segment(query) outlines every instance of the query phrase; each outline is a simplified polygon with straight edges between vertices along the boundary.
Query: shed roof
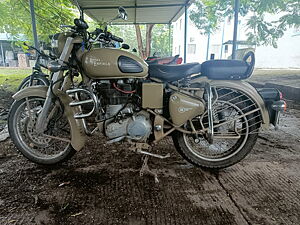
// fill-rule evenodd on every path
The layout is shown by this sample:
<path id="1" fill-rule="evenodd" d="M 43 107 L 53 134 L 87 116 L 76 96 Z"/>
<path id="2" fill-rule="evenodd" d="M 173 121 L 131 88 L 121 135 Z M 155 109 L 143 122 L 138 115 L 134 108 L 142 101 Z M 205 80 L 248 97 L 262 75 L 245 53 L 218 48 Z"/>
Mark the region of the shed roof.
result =
<path id="1" fill-rule="evenodd" d="M 78 0 L 79 5 L 81 6 L 85 13 L 93 19 L 100 22 L 107 21 L 113 18 L 116 14 L 117 10 L 119 6 L 123 6 L 126 10 L 128 14 L 128 20 L 126 21 L 118 20 L 113 23 L 120 24 L 145 24 L 149 23 L 160 24 L 168 24 L 172 22 L 177 20 L 184 12 L 184 7 L 190 5 L 193 0 Z"/>

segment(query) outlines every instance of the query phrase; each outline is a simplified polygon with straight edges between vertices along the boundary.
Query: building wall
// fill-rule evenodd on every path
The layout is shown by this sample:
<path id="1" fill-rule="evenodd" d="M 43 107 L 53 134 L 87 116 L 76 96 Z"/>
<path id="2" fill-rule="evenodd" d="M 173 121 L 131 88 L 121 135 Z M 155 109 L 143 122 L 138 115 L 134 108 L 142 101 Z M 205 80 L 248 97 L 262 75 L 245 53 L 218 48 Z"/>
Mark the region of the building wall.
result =
<path id="1" fill-rule="evenodd" d="M 300 68 L 300 35 L 295 36 L 295 31 L 291 29 L 286 31 L 284 36 L 278 41 L 278 48 L 267 47 L 265 46 L 260 46 L 256 48 L 256 67 L 261 68 Z"/>
<path id="2" fill-rule="evenodd" d="M 257 46 L 255 50 L 256 60 L 256 67 L 261 68 L 300 68 L 300 35 L 296 35 L 296 29 L 288 29 L 282 38 L 278 42 L 278 48 L 274 48 L 271 46 Z M 208 59 L 210 59 L 210 55 L 214 54 L 216 59 L 225 59 L 232 55 L 232 45 L 222 46 L 222 43 L 233 39 L 233 20 L 226 19 L 224 23 L 220 25 L 220 29 L 211 35 L 210 34 L 210 39 Z M 187 33 L 187 62 L 202 62 L 206 60 L 207 50 L 207 44 L 208 38 L 206 35 L 202 35 L 192 22 L 189 19 Z M 173 37 L 173 55 L 180 54 L 183 58 L 184 44 L 184 15 L 177 20 L 177 21 L 173 23 L 174 32 Z M 247 21 L 247 18 L 240 18 L 238 32 L 238 40 L 246 40 L 247 38 L 246 33 L 248 32 L 245 25 Z M 247 48 L 251 46 L 238 46 L 238 49 Z"/>

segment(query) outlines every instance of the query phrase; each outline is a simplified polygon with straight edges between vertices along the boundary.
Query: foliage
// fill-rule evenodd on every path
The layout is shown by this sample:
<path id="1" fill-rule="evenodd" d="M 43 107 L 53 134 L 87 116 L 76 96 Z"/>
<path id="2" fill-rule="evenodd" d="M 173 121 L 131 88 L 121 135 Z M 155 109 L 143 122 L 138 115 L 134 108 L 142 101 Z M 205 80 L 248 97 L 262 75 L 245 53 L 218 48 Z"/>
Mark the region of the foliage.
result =
<path id="1" fill-rule="evenodd" d="M 272 45 L 273 47 L 277 47 L 277 41 L 284 33 L 288 27 L 300 28 L 300 0 L 240 0 L 240 8 L 239 12 L 242 17 L 247 15 L 250 17 L 247 22 L 248 33 L 247 34 L 249 41 L 254 42 L 259 45 Z M 234 10 L 234 0 L 225 0 L 221 1 L 217 0 L 196 0 L 195 4 L 190 13 L 190 17 L 198 29 L 200 29 L 201 33 L 206 34 L 212 33 L 219 28 L 219 24 L 227 17 L 232 17 Z M 267 14 L 277 15 L 277 19 L 269 21 L 265 18 Z"/>
<path id="2" fill-rule="evenodd" d="M 47 43 L 50 41 L 49 36 L 58 32 L 61 32 L 60 24 L 73 25 L 73 19 L 79 16 L 76 9 L 69 0 L 34 0 L 38 36 L 39 40 Z M 28 40 L 33 40 L 29 0 L 0 0 L 0 32 L 4 32 L 12 34 L 15 39 L 25 39 L 20 34 L 25 35 Z M 155 25 L 152 33 L 151 52 L 158 52 L 163 56 L 170 55 L 169 46 L 169 33 L 167 25 Z M 129 44 L 133 49 L 138 47 L 134 25 L 109 25 L 109 31 L 118 36 L 122 37 L 125 43 Z M 88 31 L 93 31 L 96 27 L 100 27 L 104 28 L 105 21 L 101 22 L 88 21 L 90 27 Z M 142 40 L 146 42 L 146 25 L 140 25 L 142 36 Z M 21 42 L 15 44 L 20 45 L 23 43 Z"/>
<path id="3" fill-rule="evenodd" d="M 169 27 L 168 25 L 160 24 L 156 24 L 153 29 L 152 31 L 151 54 L 156 53 L 157 53 L 161 56 L 170 56 L 172 53 L 172 38 L 170 43 L 171 45 L 169 50 Z M 136 31 L 134 25 L 109 25 L 108 30 L 115 35 L 123 38 L 124 39 L 124 43 L 128 44 L 131 48 L 131 49 L 136 48 L 137 50 L 138 46 L 136 35 Z M 100 23 L 92 22 L 93 23 L 89 23 L 90 29 L 90 31 L 94 30 L 97 27 L 104 29 L 103 24 L 104 23 Z M 142 36 L 142 42 L 146 43 L 146 26 L 144 25 L 140 25 L 140 28 Z M 172 37 L 172 28 L 171 30 L 171 39 Z"/>
<path id="4" fill-rule="evenodd" d="M 172 52 L 172 43 L 173 43 L 172 39 L 172 35 L 173 35 L 171 27 L 170 26 L 170 30 L 171 33 L 169 33 L 169 25 L 158 24 L 156 25 L 155 25 L 152 32 L 153 32 L 152 37 L 152 53 L 155 53 L 162 57 L 169 56 L 171 56 Z M 170 34 L 170 38 L 169 35 L 169 34 Z"/>
<path id="5" fill-rule="evenodd" d="M 49 38 L 48 35 L 53 34 L 60 31 L 59 25 L 64 24 L 73 24 L 73 19 L 76 17 L 73 10 L 72 11 L 73 6 L 70 1 L 62 0 L 34 0 L 37 26 L 37 30 L 39 39 L 46 42 L 49 42 Z M 26 35 L 27 39 L 33 40 L 32 34 L 32 30 L 29 0 L 4 0 L 0 2 L 0 31 L 12 34 L 14 37 L 18 38 L 22 34 Z"/>

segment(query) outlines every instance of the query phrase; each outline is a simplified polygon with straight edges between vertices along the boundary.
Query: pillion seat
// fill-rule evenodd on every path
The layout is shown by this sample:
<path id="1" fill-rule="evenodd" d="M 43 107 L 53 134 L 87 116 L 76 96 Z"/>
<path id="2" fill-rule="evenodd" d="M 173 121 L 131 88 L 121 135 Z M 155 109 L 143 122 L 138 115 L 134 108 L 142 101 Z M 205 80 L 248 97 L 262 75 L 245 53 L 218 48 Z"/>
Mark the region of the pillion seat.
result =
<path id="1" fill-rule="evenodd" d="M 250 77 L 253 71 L 255 63 L 255 58 L 254 53 L 250 51 L 244 56 L 243 60 L 213 60 L 205 61 L 201 66 L 201 75 L 213 80 L 239 80 L 246 79 Z M 248 58 L 252 58 L 250 62 L 246 62 L 250 59 Z"/>
<path id="2" fill-rule="evenodd" d="M 186 63 L 188 64 L 172 65 L 151 64 L 149 66 L 149 77 L 152 78 L 156 78 L 160 80 L 165 82 L 169 82 L 176 81 L 189 76 L 193 74 L 199 74 L 201 71 L 201 64 L 197 63 Z"/>

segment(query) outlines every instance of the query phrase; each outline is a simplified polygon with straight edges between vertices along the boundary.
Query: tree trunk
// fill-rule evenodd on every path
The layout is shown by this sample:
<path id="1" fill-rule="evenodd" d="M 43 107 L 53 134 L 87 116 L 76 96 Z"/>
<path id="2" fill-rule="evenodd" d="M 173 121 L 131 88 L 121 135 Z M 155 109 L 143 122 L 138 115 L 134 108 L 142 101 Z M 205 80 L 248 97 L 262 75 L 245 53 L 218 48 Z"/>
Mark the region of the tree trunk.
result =
<path id="1" fill-rule="evenodd" d="M 149 57 L 151 53 L 151 46 L 152 34 L 152 30 L 154 26 L 154 24 L 147 24 L 146 29 L 146 57 Z"/>
<path id="2" fill-rule="evenodd" d="M 140 25 L 136 24 L 135 26 L 136 32 L 137 41 L 138 45 L 138 49 L 140 57 L 144 59 L 145 58 L 143 46 L 142 36 L 141 34 Z"/>
<path id="3" fill-rule="evenodd" d="M 146 45 L 144 48 L 141 32 L 140 25 L 136 24 L 135 27 L 136 31 L 136 35 L 137 39 L 139 53 L 141 58 L 145 59 L 150 56 L 151 52 L 151 48 L 152 32 L 154 25 L 155 24 L 147 24 L 146 27 Z"/>

